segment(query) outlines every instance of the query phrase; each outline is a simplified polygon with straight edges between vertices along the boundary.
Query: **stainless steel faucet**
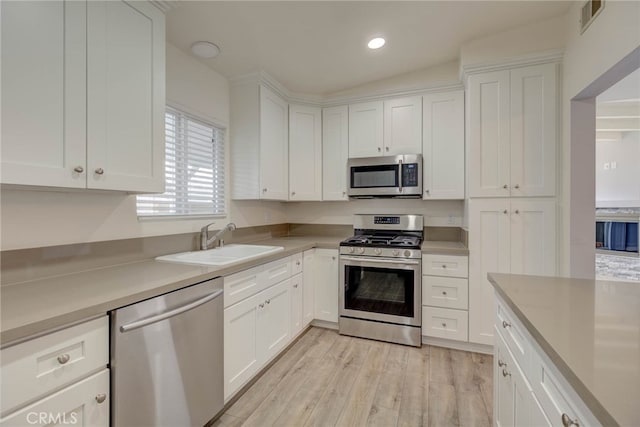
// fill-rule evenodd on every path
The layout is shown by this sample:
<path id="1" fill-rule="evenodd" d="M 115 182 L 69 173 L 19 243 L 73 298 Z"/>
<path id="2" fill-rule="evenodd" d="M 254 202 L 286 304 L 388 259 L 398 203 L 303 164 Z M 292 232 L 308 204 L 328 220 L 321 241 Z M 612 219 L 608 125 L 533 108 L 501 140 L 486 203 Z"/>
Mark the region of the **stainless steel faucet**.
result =
<path id="1" fill-rule="evenodd" d="M 201 232 L 200 239 L 201 237 L 200 248 L 202 250 L 207 250 L 209 246 L 217 240 L 219 241 L 219 247 L 223 247 L 224 242 L 221 238 L 226 231 L 232 231 L 236 229 L 236 225 L 234 223 L 230 223 L 220 230 L 213 236 L 209 239 L 208 233 L 209 227 L 216 223 L 210 223 L 201 228 Z"/>

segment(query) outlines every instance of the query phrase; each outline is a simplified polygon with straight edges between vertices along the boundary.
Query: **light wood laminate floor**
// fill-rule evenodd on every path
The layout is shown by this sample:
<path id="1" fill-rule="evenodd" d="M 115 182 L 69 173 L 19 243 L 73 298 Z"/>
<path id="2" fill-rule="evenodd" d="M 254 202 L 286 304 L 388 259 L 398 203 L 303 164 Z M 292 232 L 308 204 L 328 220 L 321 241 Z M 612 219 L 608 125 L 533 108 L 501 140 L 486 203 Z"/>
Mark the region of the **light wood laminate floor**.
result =
<path id="1" fill-rule="evenodd" d="M 416 348 L 338 335 L 336 331 L 314 327 L 309 330 L 243 395 L 217 420 L 214 426 L 384 426 L 492 426 L 492 356 L 428 346 Z"/>

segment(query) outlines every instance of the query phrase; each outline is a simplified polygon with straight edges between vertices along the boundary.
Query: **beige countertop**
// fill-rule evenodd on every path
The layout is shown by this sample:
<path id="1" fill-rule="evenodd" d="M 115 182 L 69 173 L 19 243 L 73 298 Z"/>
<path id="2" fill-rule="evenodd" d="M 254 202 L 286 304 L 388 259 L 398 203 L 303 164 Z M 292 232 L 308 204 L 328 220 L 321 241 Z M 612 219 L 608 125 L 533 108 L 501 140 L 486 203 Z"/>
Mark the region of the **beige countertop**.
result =
<path id="1" fill-rule="evenodd" d="M 0 346 L 95 316 L 103 315 L 111 310 L 187 286 L 217 277 L 223 276 L 315 247 L 337 249 L 340 241 L 345 237 L 303 236 L 289 236 L 252 242 L 284 247 L 284 251 L 259 258 L 222 267 L 197 266 L 149 260 L 112 266 L 3 286 L 0 290 Z M 449 253 L 461 250 L 456 242 L 425 242 L 429 252 Z"/>
<path id="2" fill-rule="evenodd" d="M 640 284 L 632 282 L 608 281 L 496 274 L 491 273 L 489 279 L 497 291 L 587 406 L 603 425 L 640 426 L 640 302 Z"/>
<path id="3" fill-rule="evenodd" d="M 458 255 L 468 255 L 469 251 L 467 247 L 461 242 L 445 241 L 423 241 L 421 248 L 422 253 L 427 254 L 435 253 L 435 254 Z"/>

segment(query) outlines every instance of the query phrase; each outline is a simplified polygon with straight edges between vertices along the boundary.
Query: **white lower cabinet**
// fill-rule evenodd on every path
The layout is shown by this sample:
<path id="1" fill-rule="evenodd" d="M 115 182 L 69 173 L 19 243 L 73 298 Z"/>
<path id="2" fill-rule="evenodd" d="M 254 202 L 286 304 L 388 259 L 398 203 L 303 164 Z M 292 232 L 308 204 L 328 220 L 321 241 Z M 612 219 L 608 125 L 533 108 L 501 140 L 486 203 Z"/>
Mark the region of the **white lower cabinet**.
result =
<path id="1" fill-rule="evenodd" d="M 314 260 L 313 274 L 314 280 L 314 299 L 315 313 L 314 318 L 318 320 L 337 323 L 338 319 L 339 266 L 338 251 L 333 249 L 316 249 Z"/>
<path id="2" fill-rule="evenodd" d="M 32 404 L 1 419 L 0 420 L 0 427 L 21 426 L 54 426 L 63 425 L 105 427 L 109 427 L 109 411 L 110 407 L 109 392 L 109 369 L 103 369 L 102 371 L 48 396 Z"/>
<path id="3" fill-rule="evenodd" d="M 303 273 L 303 294 L 302 315 L 303 327 L 309 325 L 314 318 L 314 290 L 315 292 L 314 283 L 314 271 L 313 267 L 315 259 L 315 249 L 304 251 L 303 258 L 303 264 L 304 268 Z"/>
<path id="4" fill-rule="evenodd" d="M 108 318 L 105 316 L 1 349 L 0 354 L 2 378 L 1 385 L 0 426 L 52 425 L 109 426 L 109 371 L 107 367 L 109 359 L 109 335 Z"/>
<path id="5" fill-rule="evenodd" d="M 303 319 L 304 298 L 303 281 L 303 274 L 299 274 L 291 278 L 291 334 L 295 337 L 304 328 Z"/>
<path id="6" fill-rule="evenodd" d="M 494 354 L 494 425 L 498 427 L 507 426 L 529 426 L 533 427 L 570 425 L 579 426 L 597 426 L 601 425 L 566 381 L 561 376 L 513 313 L 507 308 L 505 303 L 498 296 L 496 322 L 494 326 L 495 339 Z"/>
<path id="7" fill-rule="evenodd" d="M 258 294 L 258 314 L 257 318 L 258 322 L 257 326 L 258 352 L 261 361 L 266 362 L 279 353 L 289 343 L 291 336 L 291 278 L 284 281 Z"/>

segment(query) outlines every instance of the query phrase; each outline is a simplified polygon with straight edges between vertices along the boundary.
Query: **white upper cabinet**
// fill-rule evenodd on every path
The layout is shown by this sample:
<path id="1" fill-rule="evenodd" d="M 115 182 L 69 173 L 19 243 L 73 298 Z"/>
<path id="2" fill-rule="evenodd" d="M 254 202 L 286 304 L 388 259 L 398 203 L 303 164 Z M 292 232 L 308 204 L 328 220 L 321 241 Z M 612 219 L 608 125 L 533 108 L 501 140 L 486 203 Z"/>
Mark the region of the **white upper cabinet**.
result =
<path id="1" fill-rule="evenodd" d="M 322 199 L 335 201 L 348 200 L 347 191 L 347 163 L 349 155 L 349 139 L 348 106 L 337 106 L 339 107 L 325 108 L 322 111 L 322 125 L 323 127 L 322 138 L 323 195 Z"/>
<path id="2" fill-rule="evenodd" d="M 511 147 L 511 175 L 510 179 L 512 196 L 554 196 L 556 189 L 557 91 L 556 64 L 545 64 L 512 70 L 510 78 L 511 110 L 511 125 L 510 129 Z"/>
<path id="3" fill-rule="evenodd" d="M 293 201 L 317 201 L 322 200 L 322 120 L 321 107 L 310 107 L 291 104 L 289 110 L 289 199 Z"/>
<path id="4" fill-rule="evenodd" d="M 382 155 L 383 151 L 383 101 L 369 102 L 349 105 L 349 124 L 348 128 L 349 136 L 349 158 L 364 157 L 369 157 Z"/>
<path id="5" fill-rule="evenodd" d="M 256 200 L 260 199 L 281 200 L 289 200 L 289 131 L 288 122 L 289 115 L 287 102 L 272 90 L 265 86 L 257 78 L 249 81 L 243 81 L 233 84 L 231 90 L 231 139 L 232 198 L 238 200 Z"/>
<path id="6" fill-rule="evenodd" d="M 87 62 L 88 74 L 87 85 L 88 97 L 87 112 L 88 158 L 87 171 L 88 187 L 100 189 L 162 192 L 164 187 L 164 121 L 165 101 L 164 88 L 165 48 L 164 14 L 150 3 L 142 2 L 107 1 L 88 1 L 87 6 Z"/>
<path id="7" fill-rule="evenodd" d="M 471 75 L 468 80 L 468 95 L 469 193 L 470 197 L 500 197 L 555 196 L 555 182 L 557 126 L 556 120 L 557 102 L 556 64 L 545 64 L 514 69 Z"/>
<path id="8" fill-rule="evenodd" d="M 260 181 L 262 189 L 262 198 L 266 199 L 283 200 L 288 200 L 288 106 L 286 102 L 272 91 L 262 85 L 260 89 L 260 170 L 261 174 Z"/>
<path id="9" fill-rule="evenodd" d="M 1 2 L 2 108 L 2 168 L 1 182 L 7 184 L 86 188 L 86 73 L 84 68 L 86 63 L 86 4 L 79 2 L 52 1 L 48 2 Z"/>
<path id="10" fill-rule="evenodd" d="M 2 2 L 2 183 L 36 186 L 119 190 L 134 192 L 162 192 L 164 187 L 164 104 L 165 34 L 163 13 L 147 2 L 53 2 Z"/>
<path id="11" fill-rule="evenodd" d="M 423 162 L 423 186 L 424 190 L 423 199 L 427 200 L 440 199 L 464 199 L 465 178 L 464 163 L 464 91 L 456 91 L 430 94 L 423 96 L 423 140 L 422 144 Z"/>
<path id="12" fill-rule="evenodd" d="M 412 97 L 362 103 L 349 105 L 348 119 L 349 123 L 349 158 L 404 154 L 418 154 L 422 152 L 422 97 Z"/>
<path id="13" fill-rule="evenodd" d="M 402 98 L 384 101 L 384 136 L 383 140 L 384 144 L 384 155 L 413 154 L 418 154 L 422 153 L 422 96 Z"/>

